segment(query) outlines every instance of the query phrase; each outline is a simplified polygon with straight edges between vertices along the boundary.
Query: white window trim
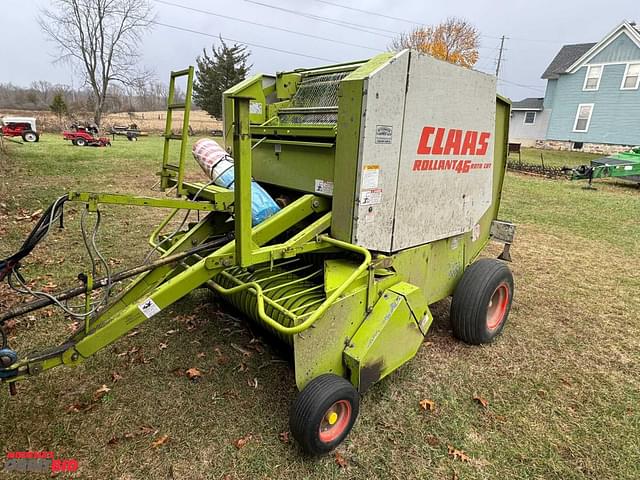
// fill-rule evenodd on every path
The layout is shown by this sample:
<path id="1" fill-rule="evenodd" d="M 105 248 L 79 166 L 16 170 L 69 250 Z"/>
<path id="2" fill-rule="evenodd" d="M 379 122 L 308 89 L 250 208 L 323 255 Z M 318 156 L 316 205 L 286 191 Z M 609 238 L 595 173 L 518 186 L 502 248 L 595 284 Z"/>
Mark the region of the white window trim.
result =
<path id="1" fill-rule="evenodd" d="M 590 125 L 593 113 L 594 108 L 594 104 L 592 103 L 588 103 L 590 104 L 579 104 L 577 110 L 574 122 L 573 132 L 581 133 L 585 133 L 588 132 Z M 580 113 L 582 107 L 588 107 L 586 106 L 591 107 L 589 117 L 587 120 L 587 124 L 585 128 L 585 130 L 577 130 L 577 124 Z"/>
<path id="2" fill-rule="evenodd" d="M 530 126 L 535 125 L 537 117 L 537 113 L 538 112 L 529 110 L 524 112 L 523 121 L 523 125 L 525 125 Z M 534 118 L 533 122 L 529 123 L 526 122 L 527 115 L 528 113 L 532 113 L 534 114 Z"/>
<path id="3" fill-rule="evenodd" d="M 598 91 L 600 86 L 601 81 L 604 71 L 604 65 L 599 65 L 601 64 L 595 65 L 588 65 L 583 86 L 583 91 Z M 597 84 L 595 88 L 587 88 L 587 83 L 589 79 L 589 75 L 590 71 L 593 68 L 600 68 L 600 74 L 597 80 Z"/>
<path id="4" fill-rule="evenodd" d="M 640 62 L 631 62 L 626 64 L 626 66 L 621 85 L 620 90 L 637 90 L 640 86 L 640 75 L 637 76 L 635 87 L 624 87 L 630 67 L 633 65 L 640 65 Z"/>

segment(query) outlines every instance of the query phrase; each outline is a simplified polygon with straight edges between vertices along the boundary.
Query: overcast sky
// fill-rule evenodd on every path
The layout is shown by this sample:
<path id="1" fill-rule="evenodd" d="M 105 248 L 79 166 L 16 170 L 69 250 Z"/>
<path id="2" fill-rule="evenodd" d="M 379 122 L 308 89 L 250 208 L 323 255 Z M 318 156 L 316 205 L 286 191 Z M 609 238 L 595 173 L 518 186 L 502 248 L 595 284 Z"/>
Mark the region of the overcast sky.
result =
<path id="1" fill-rule="evenodd" d="M 461 16 L 475 24 L 481 34 L 481 56 L 476 68 L 486 72 L 494 72 L 501 36 L 506 35 L 503 69 L 501 73 L 500 92 L 515 100 L 530 96 L 544 96 L 544 83 L 539 77 L 562 44 L 598 41 L 623 20 L 640 20 L 639 0 L 551 0 L 521 1 L 451 0 L 447 1 L 325 0 L 172 0 L 168 2 L 261 24 L 334 40 L 333 42 L 179 8 L 160 1 L 151 0 L 156 9 L 158 22 L 236 41 L 250 44 L 253 72 L 272 72 L 301 67 L 366 58 L 386 49 L 393 32 L 407 31 L 419 24 L 435 24 L 449 16 Z M 36 21 L 39 8 L 50 6 L 48 0 L 24 0 L 18 4 L 4 5 L 0 17 L 0 30 L 4 44 L 0 54 L 0 83 L 10 82 L 25 86 L 35 80 L 80 85 L 67 66 L 52 63 L 54 48 L 44 37 Z M 166 81 L 169 71 L 193 64 L 197 55 L 216 39 L 207 36 L 157 25 L 145 37 L 141 45 L 142 63 L 153 71 L 159 80 Z M 291 13 L 285 10 L 352 23 L 348 28 Z M 362 31 L 362 25 L 375 30 L 375 34 Z"/>

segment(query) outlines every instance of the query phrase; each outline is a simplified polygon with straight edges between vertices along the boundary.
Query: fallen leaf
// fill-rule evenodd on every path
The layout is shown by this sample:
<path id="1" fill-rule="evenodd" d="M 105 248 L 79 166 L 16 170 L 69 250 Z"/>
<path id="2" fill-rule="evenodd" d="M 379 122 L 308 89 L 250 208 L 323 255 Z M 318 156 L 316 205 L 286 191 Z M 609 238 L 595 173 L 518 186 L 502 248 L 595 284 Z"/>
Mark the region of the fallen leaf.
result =
<path id="1" fill-rule="evenodd" d="M 139 330 L 134 330 L 130 332 L 125 336 L 129 337 L 132 337 L 138 335 L 140 333 Z"/>
<path id="2" fill-rule="evenodd" d="M 159 344 L 159 350 L 161 350 L 161 351 L 167 348 L 168 348 L 168 344 L 163 342 Z"/>
<path id="3" fill-rule="evenodd" d="M 259 379 L 255 378 L 252 380 L 247 380 L 248 385 L 253 388 L 256 389 L 258 388 L 258 380 Z"/>
<path id="4" fill-rule="evenodd" d="M 473 400 L 477 402 L 479 404 L 484 408 L 487 408 L 488 406 L 488 402 L 486 399 L 479 395 L 475 395 L 473 398 Z"/>
<path id="5" fill-rule="evenodd" d="M 433 411 L 435 408 L 435 403 L 433 400 L 425 399 L 424 399 L 419 402 L 420 407 L 424 410 L 427 411 Z"/>
<path id="6" fill-rule="evenodd" d="M 158 432 L 152 427 L 148 425 L 143 425 L 139 427 L 140 431 L 140 434 L 145 435 L 152 435 Z"/>
<path id="7" fill-rule="evenodd" d="M 251 440 L 252 436 L 253 435 L 249 434 L 245 436 L 238 439 L 233 442 L 233 444 L 238 450 L 244 447 Z"/>
<path id="8" fill-rule="evenodd" d="M 335 454 L 335 461 L 338 466 L 342 468 L 346 468 L 347 466 L 347 461 L 340 453 L 336 451 Z"/>
<path id="9" fill-rule="evenodd" d="M 54 283 L 50 281 L 51 282 L 49 282 L 41 287 L 42 291 L 49 293 L 54 291 L 57 286 L 58 285 Z"/>
<path id="10" fill-rule="evenodd" d="M 123 437 L 126 439 L 131 439 L 135 437 L 135 434 L 130 432 L 126 432 L 128 433 L 125 433 Z"/>
<path id="11" fill-rule="evenodd" d="M 169 439 L 169 436 L 167 435 L 163 435 L 156 440 L 152 442 L 151 446 L 154 447 L 158 447 L 163 445 L 167 443 Z"/>
<path id="12" fill-rule="evenodd" d="M 561 377 L 561 381 L 565 386 L 569 387 L 573 385 L 572 384 L 568 379 L 562 378 Z"/>
<path id="13" fill-rule="evenodd" d="M 202 374 L 197 368 L 193 367 L 187 370 L 186 369 L 186 374 L 190 380 L 194 380 L 202 377 Z"/>
<path id="14" fill-rule="evenodd" d="M 288 431 L 284 431 L 279 434 L 279 438 L 282 443 L 286 443 L 286 444 L 290 443 L 290 432 Z"/>
<path id="15" fill-rule="evenodd" d="M 206 356 L 205 352 L 200 352 L 197 354 L 197 358 L 204 358 Z"/>
<path id="16" fill-rule="evenodd" d="M 94 399 L 96 400 L 100 399 L 106 395 L 111 389 L 106 385 L 102 385 L 101 387 L 94 392 Z"/>
<path id="17" fill-rule="evenodd" d="M 72 404 L 67 408 L 67 412 L 70 412 L 77 413 L 82 411 L 83 407 L 81 404 Z"/>
<path id="18" fill-rule="evenodd" d="M 470 462 L 470 457 L 464 452 L 465 451 L 459 450 L 450 445 L 448 445 L 448 453 L 454 460 L 458 460 L 464 462 Z"/>
<path id="19" fill-rule="evenodd" d="M 165 332 L 166 337 L 167 336 L 168 336 L 176 333 L 180 331 L 177 329 L 172 329 Z"/>
<path id="20" fill-rule="evenodd" d="M 118 382 L 118 381 L 123 379 L 123 377 L 117 372 L 112 372 L 111 376 L 112 380 L 114 383 Z"/>

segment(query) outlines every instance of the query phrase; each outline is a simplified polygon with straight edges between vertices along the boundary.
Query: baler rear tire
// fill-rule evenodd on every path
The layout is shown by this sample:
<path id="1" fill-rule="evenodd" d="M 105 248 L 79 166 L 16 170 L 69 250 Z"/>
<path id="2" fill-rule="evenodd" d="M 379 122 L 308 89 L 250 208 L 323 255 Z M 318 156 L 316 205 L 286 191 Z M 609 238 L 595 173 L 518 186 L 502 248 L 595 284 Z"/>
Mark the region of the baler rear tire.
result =
<path id="1" fill-rule="evenodd" d="M 328 453 L 335 448 L 346 438 L 354 424 L 359 411 L 359 393 L 348 380 L 333 374 L 324 374 L 313 379 L 300 393 L 292 405 L 290 413 L 290 427 L 292 435 L 305 452 L 312 455 L 320 455 Z M 331 423 L 330 417 L 333 417 L 333 422 Z"/>
<path id="2" fill-rule="evenodd" d="M 78 146 L 82 147 L 87 145 L 87 141 L 83 138 L 80 137 L 75 140 L 75 145 Z"/>
<path id="3" fill-rule="evenodd" d="M 454 292 L 450 312 L 450 319 L 453 332 L 455 337 L 469 344 L 479 345 L 492 342 L 503 330 L 509 314 L 513 297 L 514 284 L 511 272 L 503 262 L 493 259 L 481 259 L 470 265 L 464 273 Z"/>

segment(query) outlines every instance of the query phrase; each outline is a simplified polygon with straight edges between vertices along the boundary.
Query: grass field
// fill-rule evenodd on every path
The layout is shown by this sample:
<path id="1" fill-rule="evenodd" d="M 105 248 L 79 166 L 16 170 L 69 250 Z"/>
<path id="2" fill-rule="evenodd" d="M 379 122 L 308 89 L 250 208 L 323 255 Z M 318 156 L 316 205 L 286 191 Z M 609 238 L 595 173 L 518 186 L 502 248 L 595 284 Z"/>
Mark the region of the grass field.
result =
<path id="1" fill-rule="evenodd" d="M 79 460 L 79 478 L 165 479 L 352 479 L 640 479 L 640 277 L 636 255 L 640 248 L 640 191 L 625 183 L 599 182 L 597 191 L 582 190 L 580 183 L 507 174 L 500 217 L 519 225 L 512 253 L 516 292 L 509 323 L 496 344 L 471 348 L 451 338 L 447 300 L 434 307 L 435 321 L 426 341 L 414 360 L 375 386 L 362 398 L 360 418 L 346 443 L 338 449 L 344 467 L 332 455 L 315 461 L 301 455 L 296 445 L 286 441 L 289 404 L 295 393 L 294 378 L 285 353 L 254 339 L 253 329 L 221 306 L 207 290 L 198 290 L 145 324 L 136 335 L 122 339 L 76 369 L 58 368 L 18 385 L 19 396 L 0 395 L 0 453 L 16 450 L 52 450 L 60 457 Z M 31 215 L 68 189 L 150 194 L 161 155 L 161 139 L 152 136 L 135 143 L 116 140 L 112 148 L 73 148 L 54 135 L 44 135 L 39 145 L 9 145 L 9 155 L 0 166 L 0 258 L 14 251 L 34 224 Z M 37 249 L 22 270 L 40 285 L 70 286 L 86 261 L 79 231 L 79 209 L 72 206 L 67 213 L 65 230 L 53 232 L 46 244 Z M 165 212 L 123 207 L 104 208 L 99 244 L 116 270 L 139 262 L 147 252 L 146 237 Z M 21 319 L 12 327 L 11 344 L 23 351 L 60 342 L 70 331 L 71 321 L 50 309 Z M 587 163 L 589 156 L 544 151 L 545 158 L 565 164 Z M 17 300 L 2 284 L 0 288 L 0 311 Z M 194 366 L 203 372 L 202 382 L 192 383 L 182 372 Z M 465 451 L 468 461 L 448 455 L 448 446 Z M 427 412 L 418 405 L 422 399 L 432 399 L 436 408 Z M 111 390 L 96 400 L 95 392 L 104 384 Z M 476 395 L 488 401 L 485 408 L 473 399 Z M 500 253 L 498 245 L 488 248 L 487 255 Z M 197 166 L 190 160 L 190 175 L 197 175 Z M 248 440 L 242 449 L 233 445 L 239 439 Z M 528 149 L 525 154 L 535 159 L 539 152 Z"/>

